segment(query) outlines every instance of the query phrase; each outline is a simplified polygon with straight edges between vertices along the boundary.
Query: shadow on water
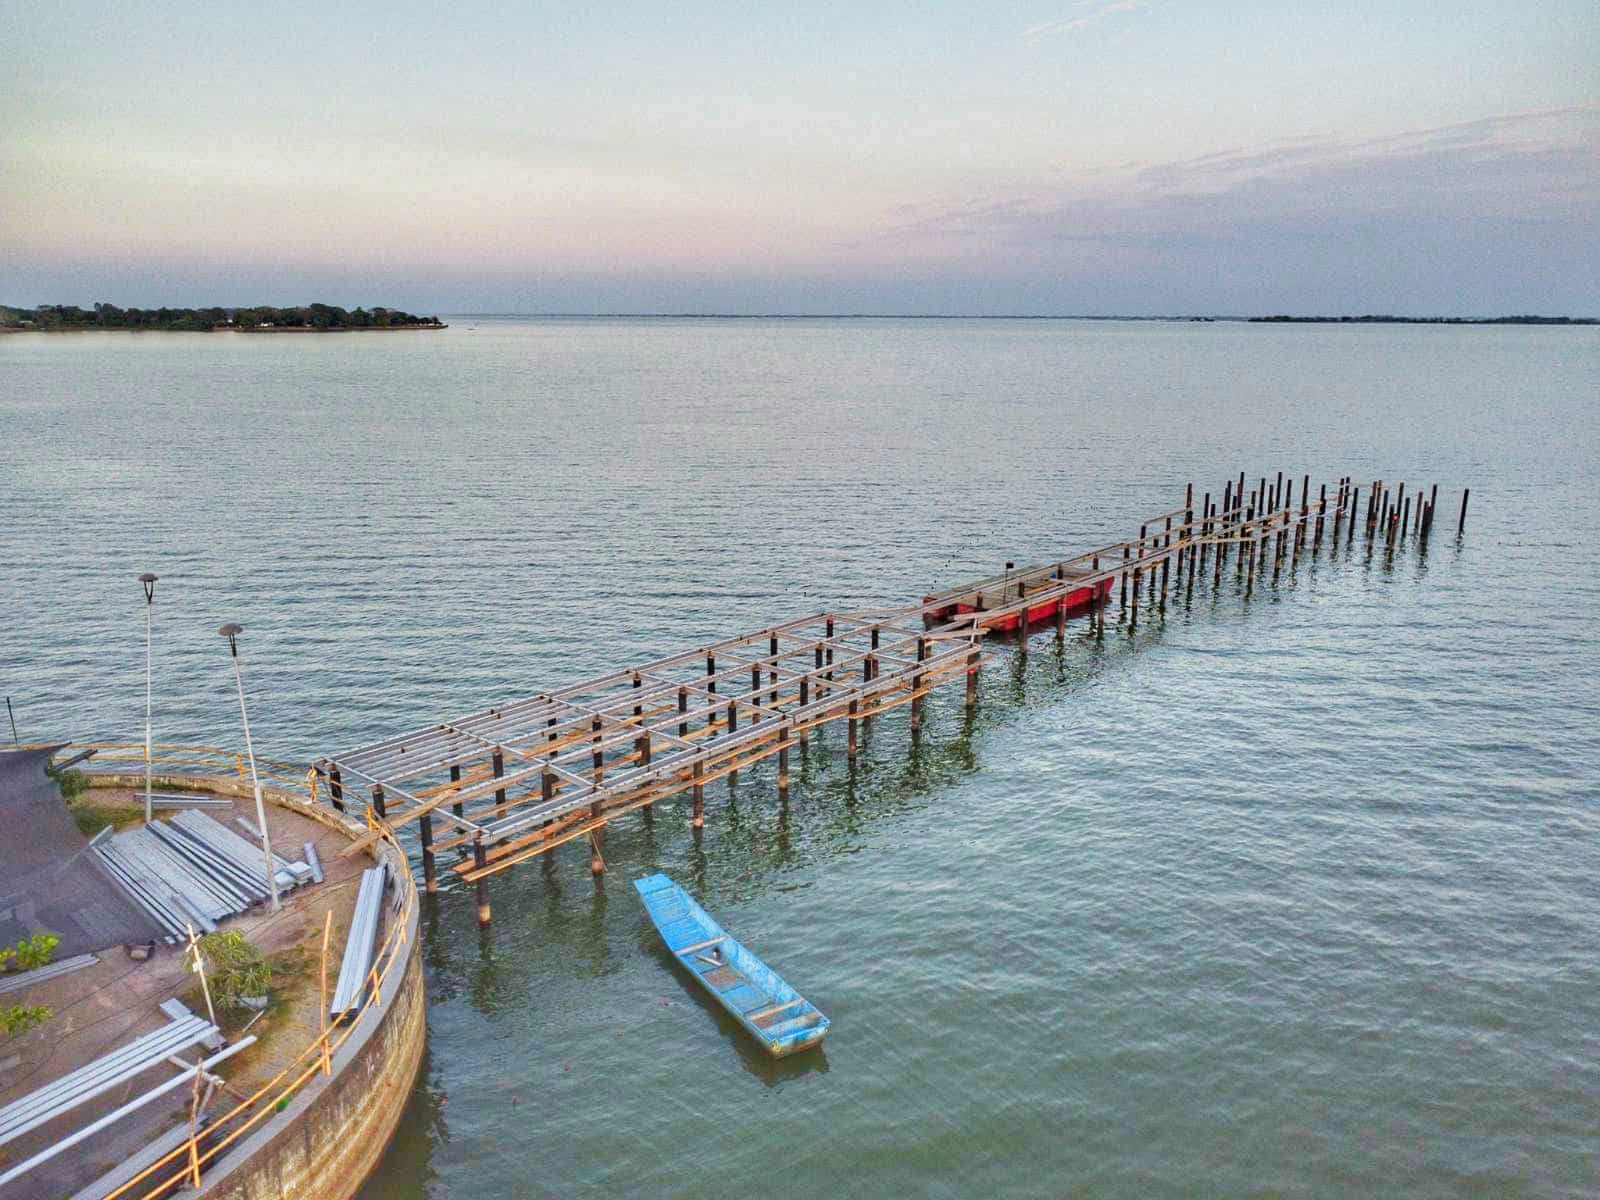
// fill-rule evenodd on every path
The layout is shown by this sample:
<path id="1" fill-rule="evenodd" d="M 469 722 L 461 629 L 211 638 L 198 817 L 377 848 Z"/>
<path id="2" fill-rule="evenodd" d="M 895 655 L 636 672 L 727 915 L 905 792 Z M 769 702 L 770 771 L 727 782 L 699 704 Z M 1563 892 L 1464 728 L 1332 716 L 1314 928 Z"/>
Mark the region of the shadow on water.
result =
<path id="1" fill-rule="evenodd" d="M 425 1044 L 417 1079 L 388 1149 L 372 1174 L 357 1194 L 358 1200 L 378 1200 L 398 1194 L 426 1194 L 431 1184 L 441 1177 L 432 1160 L 436 1146 L 448 1143 L 450 1136 L 445 1116 L 446 1096 L 433 1067 L 431 1034 Z"/>

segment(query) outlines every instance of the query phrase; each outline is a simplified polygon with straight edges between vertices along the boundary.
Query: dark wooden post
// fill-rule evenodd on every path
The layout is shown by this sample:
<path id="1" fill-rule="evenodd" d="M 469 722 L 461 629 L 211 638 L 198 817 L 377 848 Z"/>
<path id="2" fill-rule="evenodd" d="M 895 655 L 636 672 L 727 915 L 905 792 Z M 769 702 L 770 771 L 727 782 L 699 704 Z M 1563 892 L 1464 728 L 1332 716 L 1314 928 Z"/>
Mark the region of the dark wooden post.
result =
<path id="1" fill-rule="evenodd" d="M 603 731 L 603 724 L 600 716 L 594 716 L 591 721 L 592 741 L 593 746 L 591 759 L 594 782 L 599 785 L 603 777 L 603 764 L 604 756 L 602 743 Z"/>
<path id="2" fill-rule="evenodd" d="M 1400 527 L 1400 538 L 1403 542 L 1405 538 L 1409 527 L 1411 507 L 1411 499 L 1408 495 L 1403 498 L 1403 514 Z"/>
<path id="3" fill-rule="evenodd" d="M 381 819 L 386 819 L 386 804 L 384 790 L 382 784 L 374 784 L 371 789 L 372 805 L 377 816 Z"/>
<path id="4" fill-rule="evenodd" d="M 1120 578 L 1120 590 L 1119 615 L 1126 610 L 1128 602 L 1128 592 L 1129 586 L 1127 564 L 1129 557 L 1129 543 L 1124 543 L 1122 549 L 1123 568 Z"/>
<path id="5" fill-rule="evenodd" d="M 477 921 L 480 928 L 487 928 L 491 923 L 491 909 L 487 887 L 487 879 L 480 877 L 475 884 L 477 907 Z M 474 833 L 473 852 L 475 869 L 482 871 L 487 865 L 486 853 L 482 838 L 482 831 Z"/>
<path id="6" fill-rule="evenodd" d="M 1171 560 L 1172 519 L 1169 515 L 1165 520 L 1165 531 L 1162 538 L 1162 546 L 1164 553 L 1161 564 L 1160 599 L 1163 611 L 1167 592 Z"/>
<path id="7" fill-rule="evenodd" d="M 923 698 L 915 693 L 921 692 L 924 686 L 925 676 L 919 672 L 912 676 L 913 698 L 911 704 L 910 725 L 914 733 L 920 729 L 923 709 Z M 921 665 L 926 659 L 928 642 L 925 637 L 918 637 L 916 650 L 917 662 Z"/>
<path id="8" fill-rule="evenodd" d="M 426 891 L 428 895 L 436 894 L 438 889 L 435 855 L 433 849 L 432 813 L 425 813 L 420 818 L 419 827 Z"/>
<path id="9" fill-rule="evenodd" d="M 789 730 L 788 722 L 783 722 L 780 726 L 777 736 L 778 746 L 778 791 L 780 800 L 787 800 L 789 789 L 789 765 L 788 752 Z"/>
<path id="10" fill-rule="evenodd" d="M 687 738 L 689 730 L 689 725 L 687 719 L 683 719 L 683 714 L 687 714 L 688 704 L 688 692 L 687 687 L 679 687 L 677 702 L 677 710 L 681 718 L 678 727 L 678 737 Z"/>
<path id="11" fill-rule="evenodd" d="M 1464 489 L 1463 494 L 1458 525 L 1458 537 L 1462 535 L 1464 531 L 1464 526 L 1470 493 L 1470 489 Z"/>
<path id="12" fill-rule="evenodd" d="M 978 701 L 978 688 L 981 657 L 979 651 L 973 650 L 968 654 L 966 672 L 966 704 L 969 709 L 976 708 Z"/>
<path id="13" fill-rule="evenodd" d="M 453 764 L 450 768 L 450 778 L 453 784 L 459 784 L 461 777 L 461 769 L 459 764 Z M 464 809 L 463 802 L 457 798 L 452 805 L 452 812 L 458 817 L 464 816 Z"/>
<path id="14" fill-rule="evenodd" d="M 692 768 L 693 785 L 692 798 L 692 827 L 697 830 L 703 828 L 704 822 L 703 808 L 704 804 L 703 771 L 703 762 L 699 759 L 695 759 Z"/>
<path id="15" fill-rule="evenodd" d="M 501 749 L 497 746 L 492 755 L 492 770 L 495 778 L 502 778 L 504 773 L 504 761 Z M 495 800 L 497 805 L 504 805 L 506 800 L 506 792 L 503 786 L 495 791 Z"/>
<path id="16" fill-rule="evenodd" d="M 336 810 L 342 812 L 346 810 L 343 801 L 342 776 L 338 767 L 332 766 L 328 772 L 330 796 L 331 801 Z"/>
<path id="17" fill-rule="evenodd" d="M 858 746 L 858 718 L 859 704 L 857 699 L 853 698 L 848 702 L 848 732 L 847 755 L 850 760 L 854 760 L 857 756 Z"/>

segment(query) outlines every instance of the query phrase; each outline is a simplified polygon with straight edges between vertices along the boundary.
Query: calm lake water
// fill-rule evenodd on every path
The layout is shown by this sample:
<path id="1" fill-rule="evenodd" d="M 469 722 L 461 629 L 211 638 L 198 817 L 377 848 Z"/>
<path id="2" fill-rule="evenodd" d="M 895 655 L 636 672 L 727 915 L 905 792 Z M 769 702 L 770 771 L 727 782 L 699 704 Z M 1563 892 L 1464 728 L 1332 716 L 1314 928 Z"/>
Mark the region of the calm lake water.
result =
<path id="1" fill-rule="evenodd" d="M 279 758 L 308 757 L 796 614 L 912 600 L 931 587 L 1109 541 L 1237 471 L 1440 483 L 1442 513 L 1426 555 L 1327 554 L 1246 600 L 1228 588 L 1101 641 L 1037 632 L 1025 665 L 1002 643 L 985 668 L 979 715 L 966 719 L 957 687 L 937 696 L 915 753 L 901 716 L 881 719 L 854 771 L 835 731 L 801 759 L 787 811 L 761 769 L 708 791 L 705 835 L 691 837 L 685 804 L 613 828 L 601 893 L 577 848 L 494 881 L 495 926 L 480 936 L 467 890 L 426 909 L 430 1042 L 424 1076 L 369 1198 L 580 1196 L 1581 1196 L 1600 1192 L 1600 585 L 1587 550 L 1600 512 L 1600 332 L 1592 329 L 1266 326 L 1018 321 L 456 320 L 449 332 L 362 336 L 28 335 L 0 337 L 0 666 L 22 738 L 138 738 L 144 709 L 141 570 L 157 571 L 155 684 L 158 740 L 239 744 L 222 621 L 239 620 L 258 749 Z M 771 1066 L 663 958 L 629 880 L 657 869 L 677 877 L 833 1018 L 826 1050 Z M 1473 488 L 1466 538 L 1454 537 L 1460 487 Z"/>

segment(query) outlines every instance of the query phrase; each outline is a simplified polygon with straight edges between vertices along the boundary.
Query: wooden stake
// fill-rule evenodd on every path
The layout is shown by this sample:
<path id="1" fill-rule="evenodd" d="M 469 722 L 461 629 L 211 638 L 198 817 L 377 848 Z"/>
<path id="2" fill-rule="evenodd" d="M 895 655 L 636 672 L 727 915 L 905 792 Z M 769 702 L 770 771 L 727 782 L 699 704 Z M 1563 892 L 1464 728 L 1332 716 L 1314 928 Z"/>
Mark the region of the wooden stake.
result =
<path id="1" fill-rule="evenodd" d="M 487 887 L 487 879 L 479 878 L 476 884 L 477 920 L 480 928 L 488 928 L 491 922 L 492 915 Z M 487 865 L 487 858 L 481 831 L 474 833 L 473 847 L 474 867 L 481 872 Z"/>
<path id="2" fill-rule="evenodd" d="M 1463 494 L 1458 525 L 1458 537 L 1463 534 L 1465 521 L 1470 493 L 1470 489 L 1464 489 Z"/>
<path id="3" fill-rule="evenodd" d="M 783 723 L 776 734 L 779 746 L 778 757 L 778 791 L 780 800 L 787 800 L 789 789 L 789 765 L 788 750 L 789 730 L 788 723 Z"/>
<path id="4" fill-rule="evenodd" d="M 433 843 L 432 813 L 425 813 L 420 817 L 419 826 L 426 894 L 435 895 L 438 890 L 436 866 Z"/>

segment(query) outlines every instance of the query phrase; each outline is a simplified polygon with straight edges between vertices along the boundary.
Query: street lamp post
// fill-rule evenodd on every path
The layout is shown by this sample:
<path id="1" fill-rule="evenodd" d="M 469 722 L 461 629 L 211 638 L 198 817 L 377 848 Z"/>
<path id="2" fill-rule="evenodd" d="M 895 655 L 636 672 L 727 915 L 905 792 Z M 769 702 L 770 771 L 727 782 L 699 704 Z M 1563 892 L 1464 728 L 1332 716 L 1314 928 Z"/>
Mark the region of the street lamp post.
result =
<path id="1" fill-rule="evenodd" d="M 153 596 L 158 576 L 147 572 L 139 576 L 147 603 L 146 608 L 146 729 L 145 762 L 145 807 L 144 818 L 147 825 L 152 819 L 152 736 L 151 681 L 151 621 L 153 606 Z"/>
<path id="2" fill-rule="evenodd" d="M 229 623 L 219 628 L 219 634 L 227 640 L 234 665 L 241 711 L 241 717 L 251 772 L 258 825 L 261 833 L 267 882 L 269 886 L 273 911 L 278 911 L 281 907 L 276 881 L 269 835 L 253 750 L 242 682 L 242 672 L 237 647 L 237 636 L 243 632 L 243 627 L 237 624 Z"/>

